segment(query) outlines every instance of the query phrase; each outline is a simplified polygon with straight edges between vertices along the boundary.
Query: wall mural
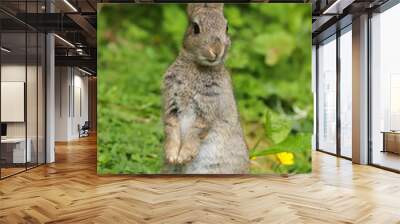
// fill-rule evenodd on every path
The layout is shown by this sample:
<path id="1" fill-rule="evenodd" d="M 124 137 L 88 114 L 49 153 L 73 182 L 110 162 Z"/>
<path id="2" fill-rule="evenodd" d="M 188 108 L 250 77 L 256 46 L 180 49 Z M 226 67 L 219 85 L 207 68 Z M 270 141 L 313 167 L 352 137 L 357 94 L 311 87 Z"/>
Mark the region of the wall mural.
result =
<path id="1" fill-rule="evenodd" d="M 196 3 L 186 4 L 99 4 L 98 20 L 98 174 L 105 174 L 277 174 L 306 173 L 311 171 L 311 134 L 313 130 L 313 101 L 311 89 L 311 4 L 268 4 L 262 3 L 240 4 Z"/>

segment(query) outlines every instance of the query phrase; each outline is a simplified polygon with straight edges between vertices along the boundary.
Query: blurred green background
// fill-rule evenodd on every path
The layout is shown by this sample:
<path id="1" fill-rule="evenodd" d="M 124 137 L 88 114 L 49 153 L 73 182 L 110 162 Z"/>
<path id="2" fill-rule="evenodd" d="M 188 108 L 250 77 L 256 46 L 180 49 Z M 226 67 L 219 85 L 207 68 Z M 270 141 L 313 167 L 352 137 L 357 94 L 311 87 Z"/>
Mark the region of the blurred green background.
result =
<path id="1" fill-rule="evenodd" d="M 311 4 L 275 4 L 253 3 L 251 4 L 225 4 L 224 12 L 229 24 L 229 28 L 232 44 L 226 65 L 231 73 L 236 97 L 247 142 L 250 150 L 251 173 L 305 173 L 311 171 L 311 135 L 313 127 L 313 100 L 311 90 Z M 163 127 L 161 117 L 161 86 L 163 74 L 178 54 L 187 24 L 186 5 L 174 4 L 157 5 L 153 4 L 99 4 L 98 25 L 98 174 L 127 174 L 160 173 L 163 166 Z"/>

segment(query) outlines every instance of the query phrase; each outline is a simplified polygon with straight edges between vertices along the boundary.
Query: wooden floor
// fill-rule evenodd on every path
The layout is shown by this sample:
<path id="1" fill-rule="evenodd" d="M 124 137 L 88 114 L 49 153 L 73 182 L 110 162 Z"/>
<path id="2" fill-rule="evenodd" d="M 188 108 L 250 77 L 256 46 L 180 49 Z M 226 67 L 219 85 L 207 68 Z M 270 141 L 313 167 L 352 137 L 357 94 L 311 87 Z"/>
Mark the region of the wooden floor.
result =
<path id="1" fill-rule="evenodd" d="M 21 168 L 17 167 L 19 168 L 10 167 L 4 168 L 5 167 L 1 168 L 1 176 L 2 178 L 5 177 L 21 172 L 25 171 L 26 170 L 25 167 Z"/>
<path id="2" fill-rule="evenodd" d="M 0 181 L 0 223 L 165 223 L 366 223 L 377 224 L 400 223 L 400 175 L 372 167 L 353 165 L 348 161 L 321 153 L 315 153 L 313 162 L 314 170 L 312 174 L 292 176 L 288 178 L 275 176 L 209 177 L 194 176 L 190 177 L 138 177 L 132 176 L 102 177 L 96 176 L 96 142 L 94 137 L 77 142 L 57 145 L 56 163 L 40 167 Z"/>
<path id="3" fill-rule="evenodd" d="M 374 164 L 375 164 L 393 169 L 398 170 L 400 170 L 400 155 L 398 154 L 393 153 L 389 152 L 382 152 L 378 150 L 375 150 L 373 156 L 373 160 Z"/>

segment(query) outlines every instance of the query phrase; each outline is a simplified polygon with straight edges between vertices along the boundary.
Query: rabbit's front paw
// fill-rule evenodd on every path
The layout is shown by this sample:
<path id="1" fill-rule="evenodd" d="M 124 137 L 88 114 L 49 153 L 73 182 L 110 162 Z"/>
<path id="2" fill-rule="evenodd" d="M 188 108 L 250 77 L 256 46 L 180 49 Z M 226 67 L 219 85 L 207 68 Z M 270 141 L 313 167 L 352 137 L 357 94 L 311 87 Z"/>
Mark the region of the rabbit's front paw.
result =
<path id="1" fill-rule="evenodd" d="M 197 154 L 197 147 L 193 145 L 185 144 L 187 145 L 183 145 L 179 153 L 177 158 L 176 163 L 180 164 L 184 164 L 189 162 L 193 160 Z"/>
<path id="2" fill-rule="evenodd" d="M 167 142 L 166 141 L 165 150 L 165 155 L 167 162 L 173 164 L 177 163 L 179 151 L 179 144 L 175 142 L 171 141 Z"/>

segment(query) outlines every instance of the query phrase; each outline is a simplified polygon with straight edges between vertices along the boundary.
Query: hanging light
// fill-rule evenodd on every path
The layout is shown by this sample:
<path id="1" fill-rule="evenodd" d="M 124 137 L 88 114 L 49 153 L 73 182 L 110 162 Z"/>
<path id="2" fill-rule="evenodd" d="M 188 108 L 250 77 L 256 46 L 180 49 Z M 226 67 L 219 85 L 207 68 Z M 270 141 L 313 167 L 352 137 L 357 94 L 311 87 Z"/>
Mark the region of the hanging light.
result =
<path id="1" fill-rule="evenodd" d="M 84 73 L 90 76 L 91 76 L 93 75 L 89 72 L 85 70 L 78 67 L 78 71 L 79 70 Z"/>
<path id="2" fill-rule="evenodd" d="M 78 10 L 67 0 L 63 0 L 65 4 L 69 6 L 69 8 L 71 8 L 74 12 L 78 12 Z"/>
<path id="3" fill-rule="evenodd" d="M 75 48 L 75 45 L 65 39 L 60 36 L 56 34 L 53 35 L 58 38 L 58 39 L 62 41 L 68 45 L 73 48 Z"/>
<path id="4" fill-rule="evenodd" d="M 1 47 L 1 49 L 0 47 L 1 51 L 3 51 L 7 53 L 10 53 L 12 51 L 4 47 Z"/>

